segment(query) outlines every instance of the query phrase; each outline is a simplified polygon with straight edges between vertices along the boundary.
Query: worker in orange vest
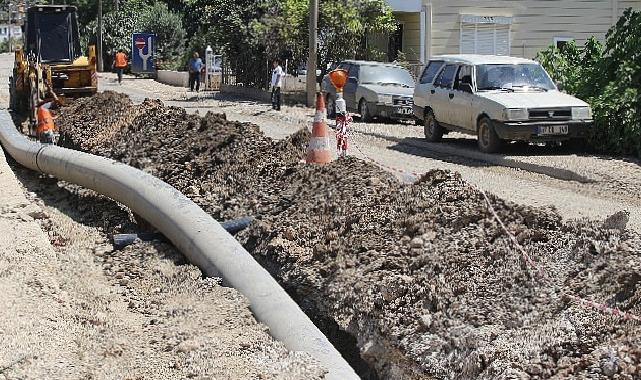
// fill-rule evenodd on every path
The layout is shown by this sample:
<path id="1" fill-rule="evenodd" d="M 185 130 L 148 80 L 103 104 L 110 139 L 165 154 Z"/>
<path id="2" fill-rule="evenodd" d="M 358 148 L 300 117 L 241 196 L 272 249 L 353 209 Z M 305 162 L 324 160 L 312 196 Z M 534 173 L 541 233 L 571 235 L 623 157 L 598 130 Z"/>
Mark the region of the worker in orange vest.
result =
<path id="1" fill-rule="evenodd" d="M 43 102 L 38 105 L 37 112 L 37 120 L 36 135 L 41 142 L 46 143 L 55 143 L 55 126 L 53 117 L 51 113 L 52 108 L 62 103 L 51 87 L 48 81 L 45 80 L 45 85 L 49 93 L 50 93 L 54 101 Z"/>
<path id="2" fill-rule="evenodd" d="M 118 77 L 118 83 L 121 84 L 124 70 L 127 66 L 128 59 L 127 56 L 122 49 L 120 49 L 116 52 L 113 63 L 113 67 L 116 69 Z"/>
<path id="3" fill-rule="evenodd" d="M 55 127 L 52 114 L 49 109 L 51 106 L 51 102 L 44 104 L 37 109 L 37 118 L 38 120 L 37 125 L 36 134 L 40 142 L 51 142 L 54 133 Z"/>

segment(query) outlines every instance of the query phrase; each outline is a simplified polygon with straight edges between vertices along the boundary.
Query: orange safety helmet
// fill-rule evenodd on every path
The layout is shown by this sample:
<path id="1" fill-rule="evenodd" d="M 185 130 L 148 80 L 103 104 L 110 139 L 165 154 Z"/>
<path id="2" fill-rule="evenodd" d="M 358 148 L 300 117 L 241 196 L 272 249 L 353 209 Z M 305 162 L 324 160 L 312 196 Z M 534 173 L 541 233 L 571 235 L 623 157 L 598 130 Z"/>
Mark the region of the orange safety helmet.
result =
<path id="1" fill-rule="evenodd" d="M 45 131 L 49 130 L 50 131 L 54 131 L 55 127 L 52 115 L 48 108 L 42 106 L 37 109 L 37 118 L 38 120 L 36 132 L 37 136 L 42 135 Z"/>

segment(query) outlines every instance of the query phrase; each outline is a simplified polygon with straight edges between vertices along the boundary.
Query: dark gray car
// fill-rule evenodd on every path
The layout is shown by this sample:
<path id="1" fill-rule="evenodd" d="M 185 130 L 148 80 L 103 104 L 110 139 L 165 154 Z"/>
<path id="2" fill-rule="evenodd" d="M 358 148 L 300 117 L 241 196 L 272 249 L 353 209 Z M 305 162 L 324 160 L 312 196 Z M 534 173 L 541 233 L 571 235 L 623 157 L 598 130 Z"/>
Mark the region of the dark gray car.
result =
<path id="1" fill-rule="evenodd" d="M 387 63 L 349 60 L 341 62 L 337 67 L 348 71 L 348 81 L 344 89 L 344 97 L 348 111 L 360 114 L 363 121 L 367 122 L 377 117 L 387 118 L 397 120 L 413 120 L 413 96 L 415 81 L 409 72 L 403 67 Z M 326 75 L 322 83 L 322 89 L 326 96 L 326 102 L 329 118 L 335 117 L 335 107 L 336 91 Z"/>

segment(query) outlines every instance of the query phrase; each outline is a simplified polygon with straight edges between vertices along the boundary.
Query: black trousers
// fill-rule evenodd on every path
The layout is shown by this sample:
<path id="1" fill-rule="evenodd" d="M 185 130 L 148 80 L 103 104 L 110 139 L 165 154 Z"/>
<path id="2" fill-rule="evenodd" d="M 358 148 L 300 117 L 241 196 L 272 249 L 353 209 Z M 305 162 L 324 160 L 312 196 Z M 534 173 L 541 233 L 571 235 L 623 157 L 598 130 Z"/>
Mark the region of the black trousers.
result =
<path id="1" fill-rule="evenodd" d="M 200 73 L 194 73 L 190 72 L 189 75 L 189 86 L 191 91 L 195 90 L 193 89 L 195 88 L 197 92 L 198 90 L 199 92 L 200 84 Z"/>
<path id="2" fill-rule="evenodd" d="M 279 87 L 274 87 L 272 90 L 272 97 L 271 95 L 272 103 L 272 108 L 275 110 L 280 110 L 281 108 L 281 88 Z"/>
<path id="3" fill-rule="evenodd" d="M 124 68 L 116 68 L 118 80 L 118 83 L 121 83 L 122 81 L 123 74 L 124 70 Z"/>

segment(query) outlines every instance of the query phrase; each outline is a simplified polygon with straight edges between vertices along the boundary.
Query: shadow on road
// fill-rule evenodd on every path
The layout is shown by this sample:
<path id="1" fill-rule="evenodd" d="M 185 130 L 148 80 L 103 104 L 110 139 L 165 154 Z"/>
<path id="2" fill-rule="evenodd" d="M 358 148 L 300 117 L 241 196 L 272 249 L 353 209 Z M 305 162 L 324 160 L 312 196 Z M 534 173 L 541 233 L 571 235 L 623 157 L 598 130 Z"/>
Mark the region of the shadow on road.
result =
<path id="1" fill-rule="evenodd" d="M 617 156 L 613 156 L 601 154 L 592 150 L 587 150 L 582 152 L 561 146 L 538 145 L 521 142 L 512 142 L 505 145 L 501 153 L 487 154 L 480 152 L 477 147 L 476 139 L 468 137 L 447 137 L 446 135 L 440 143 L 430 143 L 421 138 L 397 138 L 392 136 L 371 132 L 357 132 L 360 134 L 366 135 L 398 143 L 404 142 L 409 143 L 416 148 L 417 143 L 427 148 L 440 146 L 446 149 L 448 147 L 459 150 L 466 150 L 473 154 L 485 155 L 505 158 L 514 157 L 549 156 L 568 156 L 591 157 L 606 160 L 618 160 L 634 164 L 641 166 L 641 160 L 633 157 Z"/>
<path id="2" fill-rule="evenodd" d="M 361 134 L 384 139 L 397 144 L 388 148 L 388 149 L 416 156 L 435 159 L 445 162 L 472 167 L 479 167 L 500 166 L 514 168 L 546 175 L 558 179 L 568 181 L 574 181 L 582 183 L 593 183 L 595 180 L 573 171 L 543 164 L 531 163 L 512 158 L 504 154 L 489 154 L 483 153 L 469 146 L 471 144 L 475 145 L 474 140 L 468 139 L 464 139 L 460 144 L 430 143 L 421 138 L 398 138 L 370 132 L 358 132 Z"/>
<path id="3" fill-rule="evenodd" d="M 486 162 L 474 160 L 466 157 L 450 153 L 446 153 L 431 149 L 429 146 L 436 143 L 429 143 L 419 138 L 399 138 L 382 134 L 370 132 L 356 132 L 359 134 L 383 139 L 397 144 L 388 148 L 389 149 L 403 153 L 442 161 L 454 164 L 476 167 L 487 167 L 492 165 Z"/>

